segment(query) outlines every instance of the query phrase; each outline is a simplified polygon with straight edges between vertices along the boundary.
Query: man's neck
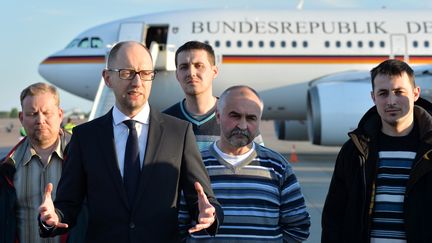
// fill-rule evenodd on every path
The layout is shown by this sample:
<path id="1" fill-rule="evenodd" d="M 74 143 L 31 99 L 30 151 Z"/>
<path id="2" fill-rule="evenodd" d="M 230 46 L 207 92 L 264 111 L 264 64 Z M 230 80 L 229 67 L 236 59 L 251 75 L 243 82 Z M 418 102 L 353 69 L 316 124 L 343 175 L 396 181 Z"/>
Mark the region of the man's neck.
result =
<path id="1" fill-rule="evenodd" d="M 395 126 L 393 126 L 389 124 L 385 123 L 383 123 L 381 131 L 385 134 L 389 136 L 399 137 L 406 136 L 411 132 L 414 126 L 414 121 L 410 121 L 412 122 L 407 125 L 398 124 Z"/>
<path id="2" fill-rule="evenodd" d="M 45 164 L 47 164 L 50 157 L 52 153 L 56 150 L 59 140 L 60 139 L 56 139 L 56 141 L 50 145 L 38 145 L 32 144 L 33 149 L 35 150 L 37 154 L 41 157 L 42 162 Z"/>
<path id="3" fill-rule="evenodd" d="M 204 115 L 208 113 L 215 106 L 217 99 L 216 97 L 215 97 L 211 94 L 207 95 L 187 96 L 186 95 L 185 103 L 185 107 L 187 111 L 191 114 L 196 115 Z"/>

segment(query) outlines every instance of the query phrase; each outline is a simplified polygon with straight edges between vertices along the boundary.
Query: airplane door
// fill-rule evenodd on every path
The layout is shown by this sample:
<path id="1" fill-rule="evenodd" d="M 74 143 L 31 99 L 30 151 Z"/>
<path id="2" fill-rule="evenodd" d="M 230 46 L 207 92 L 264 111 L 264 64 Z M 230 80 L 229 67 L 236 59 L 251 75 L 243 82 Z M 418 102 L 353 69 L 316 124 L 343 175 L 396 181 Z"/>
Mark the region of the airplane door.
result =
<path id="1" fill-rule="evenodd" d="M 122 23 L 120 27 L 118 39 L 119 42 L 124 41 L 131 41 L 131 40 L 135 41 L 142 42 L 143 38 L 143 35 L 144 23 L 136 22 L 133 22 L 129 23 Z"/>
<path id="2" fill-rule="evenodd" d="M 166 71 L 174 71 L 175 69 L 174 59 L 175 53 L 175 48 L 167 43 L 168 37 L 169 25 L 150 25 L 146 27 L 145 40 L 145 44 L 149 49 L 153 59 L 155 69 L 161 71 L 161 70 Z"/>
<path id="3" fill-rule="evenodd" d="M 400 57 L 403 56 L 404 61 L 407 62 L 408 62 L 409 57 L 407 51 L 407 43 L 406 36 L 403 34 L 393 34 L 389 37 L 391 37 L 391 49 L 390 58 L 392 59 L 396 57 Z"/>

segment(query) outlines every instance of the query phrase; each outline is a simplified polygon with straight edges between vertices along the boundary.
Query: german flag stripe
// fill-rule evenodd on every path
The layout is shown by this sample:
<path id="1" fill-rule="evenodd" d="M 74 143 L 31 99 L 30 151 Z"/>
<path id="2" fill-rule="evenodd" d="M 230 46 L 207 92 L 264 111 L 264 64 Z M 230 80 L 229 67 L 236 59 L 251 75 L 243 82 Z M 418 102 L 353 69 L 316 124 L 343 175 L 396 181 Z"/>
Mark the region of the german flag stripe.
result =
<path id="1" fill-rule="evenodd" d="M 42 62 L 42 64 L 75 64 L 96 63 L 105 63 L 105 56 L 101 55 L 97 56 L 55 56 L 49 57 Z"/>

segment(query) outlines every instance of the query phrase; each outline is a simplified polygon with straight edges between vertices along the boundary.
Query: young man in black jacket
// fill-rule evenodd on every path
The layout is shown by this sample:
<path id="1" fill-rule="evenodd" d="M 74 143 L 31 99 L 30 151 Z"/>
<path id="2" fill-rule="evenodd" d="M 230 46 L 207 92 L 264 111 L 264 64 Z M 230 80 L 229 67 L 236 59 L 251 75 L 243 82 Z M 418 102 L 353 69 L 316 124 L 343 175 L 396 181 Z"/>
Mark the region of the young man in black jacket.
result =
<path id="1" fill-rule="evenodd" d="M 386 60 L 371 70 L 372 90 L 371 95 L 375 105 L 364 116 L 359 123 L 358 128 L 349 134 L 350 138 L 341 149 L 337 158 L 334 172 L 324 207 L 322 218 L 322 242 L 432 242 L 432 231 L 427 229 L 432 222 L 432 160 L 432 117 L 429 112 L 431 104 L 419 98 L 420 88 L 416 86 L 413 71 L 406 63 L 396 60 Z"/>

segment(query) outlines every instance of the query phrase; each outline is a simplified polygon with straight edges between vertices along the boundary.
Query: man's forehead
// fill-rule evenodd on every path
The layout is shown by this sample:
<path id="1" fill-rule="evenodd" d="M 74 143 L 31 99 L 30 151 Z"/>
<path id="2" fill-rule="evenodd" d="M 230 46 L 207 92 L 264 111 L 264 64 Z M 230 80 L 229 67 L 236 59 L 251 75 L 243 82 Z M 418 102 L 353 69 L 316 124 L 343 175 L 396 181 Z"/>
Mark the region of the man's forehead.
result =
<path id="1" fill-rule="evenodd" d="M 186 50 L 179 53 L 178 57 L 184 60 L 180 60 L 182 61 L 190 61 L 200 59 L 208 60 L 208 55 L 206 51 L 204 50 L 197 49 L 193 49 L 191 50 Z"/>
<path id="2" fill-rule="evenodd" d="M 236 111 L 239 113 L 254 113 L 256 109 L 257 110 L 260 110 L 259 101 L 248 96 L 235 96 L 230 98 L 228 97 L 227 101 L 227 105 L 231 111 Z"/>

